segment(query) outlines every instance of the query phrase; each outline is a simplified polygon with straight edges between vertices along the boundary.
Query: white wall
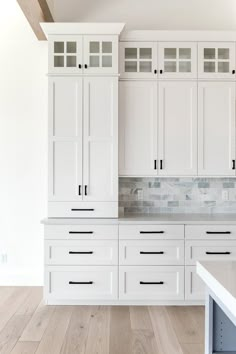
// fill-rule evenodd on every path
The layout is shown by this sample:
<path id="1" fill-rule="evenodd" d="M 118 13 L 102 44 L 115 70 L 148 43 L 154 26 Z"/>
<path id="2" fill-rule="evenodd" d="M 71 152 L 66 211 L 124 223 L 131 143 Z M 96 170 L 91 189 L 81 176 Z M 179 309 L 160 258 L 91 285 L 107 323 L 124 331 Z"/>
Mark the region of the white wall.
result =
<path id="1" fill-rule="evenodd" d="M 236 0 L 85 0 L 54 0 L 54 13 L 57 21 L 79 21 L 86 22 L 93 21 L 108 22 L 116 21 L 126 22 L 126 29 L 184 29 L 217 30 L 236 29 Z"/>
<path id="2" fill-rule="evenodd" d="M 0 12 L 0 41 L 1 45 L 0 56 L 0 231 L 0 285 L 7 284 L 15 285 L 42 284 L 43 278 L 43 228 L 39 221 L 46 216 L 47 178 L 47 80 L 46 76 L 47 68 L 47 42 L 39 42 L 36 38 L 15 0 L 9 0 L 4 3 L 4 11 Z M 7 253 L 7 264 L 2 264 L 2 256 Z"/>

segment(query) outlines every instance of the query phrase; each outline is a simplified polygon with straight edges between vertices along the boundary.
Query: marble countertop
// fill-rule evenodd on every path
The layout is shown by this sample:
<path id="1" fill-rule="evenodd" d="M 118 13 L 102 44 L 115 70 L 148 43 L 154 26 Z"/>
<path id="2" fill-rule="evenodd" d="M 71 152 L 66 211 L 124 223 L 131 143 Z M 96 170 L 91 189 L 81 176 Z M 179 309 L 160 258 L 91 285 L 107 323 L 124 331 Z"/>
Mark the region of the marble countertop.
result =
<path id="1" fill-rule="evenodd" d="M 88 218 L 84 219 L 72 218 L 46 218 L 41 222 L 48 225 L 53 224 L 66 225 L 81 224 L 112 224 L 116 225 L 129 224 L 194 224 L 236 224 L 236 214 L 177 214 L 164 214 L 150 215 L 132 214 L 124 217 L 114 218 Z"/>
<path id="2" fill-rule="evenodd" d="M 197 273 L 204 282 L 208 288 L 229 310 L 236 318 L 236 261 L 201 261 L 197 263 Z"/>

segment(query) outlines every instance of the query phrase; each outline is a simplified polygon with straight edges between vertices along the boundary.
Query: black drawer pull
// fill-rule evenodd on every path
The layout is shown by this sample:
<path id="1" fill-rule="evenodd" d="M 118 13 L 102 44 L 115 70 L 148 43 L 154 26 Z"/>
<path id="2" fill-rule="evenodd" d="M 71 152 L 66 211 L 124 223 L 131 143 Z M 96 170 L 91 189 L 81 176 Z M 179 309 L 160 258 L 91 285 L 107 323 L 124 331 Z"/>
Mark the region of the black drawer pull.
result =
<path id="1" fill-rule="evenodd" d="M 69 231 L 69 234 L 93 234 L 93 231 Z"/>
<path id="2" fill-rule="evenodd" d="M 78 251 L 69 251 L 69 254 L 93 254 L 93 251 L 89 251 L 85 252 L 87 251 L 82 252 Z"/>
<path id="3" fill-rule="evenodd" d="M 140 234 L 164 234 L 164 231 L 140 231 Z"/>
<path id="4" fill-rule="evenodd" d="M 79 282 L 69 281 L 69 284 L 72 285 L 84 285 L 82 284 L 86 285 L 90 285 L 94 283 L 93 281 L 83 282 Z"/>
<path id="5" fill-rule="evenodd" d="M 140 281 L 140 285 L 162 285 L 165 283 L 163 281 L 157 282 L 146 282 Z"/>
<path id="6" fill-rule="evenodd" d="M 94 209 L 73 209 L 75 208 L 71 209 L 71 211 L 94 211 Z"/>
<path id="7" fill-rule="evenodd" d="M 155 252 L 148 252 L 140 251 L 140 254 L 164 254 L 164 252 L 163 251 Z"/>
<path id="8" fill-rule="evenodd" d="M 154 170 L 157 170 L 157 160 L 155 158 L 154 163 Z"/>
<path id="9" fill-rule="evenodd" d="M 206 251 L 206 254 L 209 255 L 229 255 L 232 253 L 227 251 L 228 252 L 212 252 Z"/>
<path id="10" fill-rule="evenodd" d="M 229 231 L 218 231 L 220 232 L 214 231 L 206 231 L 206 234 L 231 234 L 231 232 Z"/>
<path id="11" fill-rule="evenodd" d="M 236 168 L 235 164 L 235 160 L 232 160 L 232 169 L 235 170 Z"/>

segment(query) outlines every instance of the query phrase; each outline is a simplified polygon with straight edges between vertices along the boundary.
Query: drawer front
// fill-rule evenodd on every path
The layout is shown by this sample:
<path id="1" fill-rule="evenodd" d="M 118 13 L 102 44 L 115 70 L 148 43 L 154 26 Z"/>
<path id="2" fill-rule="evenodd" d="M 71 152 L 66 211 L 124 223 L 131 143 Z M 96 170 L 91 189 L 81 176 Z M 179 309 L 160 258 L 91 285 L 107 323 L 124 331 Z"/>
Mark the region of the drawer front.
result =
<path id="1" fill-rule="evenodd" d="M 204 240 L 211 239 L 223 239 L 225 240 L 236 239 L 236 225 L 190 225 L 185 227 L 185 238 L 188 239 L 200 239 Z"/>
<path id="2" fill-rule="evenodd" d="M 153 267 L 147 266 L 143 267 L 139 266 L 121 266 L 119 269 L 119 295 L 120 299 L 145 300 L 184 300 L 184 266 L 165 266 Z"/>
<path id="3" fill-rule="evenodd" d="M 78 239 L 82 240 L 111 239 L 118 239 L 118 225 L 45 225 L 45 239 L 55 239 L 74 240 Z"/>
<path id="4" fill-rule="evenodd" d="M 100 300 L 114 300 L 118 298 L 118 267 L 114 266 L 83 266 L 77 267 L 69 266 L 65 267 L 57 266 L 46 267 L 45 282 L 45 295 L 48 300 Z"/>
<path id="5" fill-rule="evenodd" d="M 54 217 L 61 218 L 65 217 L 84 218 L 118 218 L 118 202 L 48 202 L 48 217 Z"/>
<path id="6" fill-rule="evenodd" d="M 122 265 L 184 265 L 184 241 L 145 241 L 140 240 L 132 241 L 120 241 L 119 246 L 119 263 Z"/>
<path id="7" fill-rule="evenodd" d="M 54 240 L 50 241 L 45 241 L 45 260 L 46 264 L 51 265 L 118 265 L 118 241 L 108 241 L 104 240 L 96 241 L 86 241 L 82 240 L 77 241 L 75 240 L 67 241 Z"/>
<path id="8" fill-rule="evenodd" d="M 150 239 L 184 239 L 184 225 L 143 225 L 139 224 L 141 225 L 120 225 L 119 228 L 119 238 L 122 239 L 137 239 L 141 240 Z"/>
<path id="9" fill-rule="evenodd" d="M 194 266 L 186 266 L 185 269 L 185 299 L 188 300 L 204 300 L 205 296 L 205 287 L 204 283 L 197 274 L 196 271 L 196 267 Z"/>
<path id="10" fill-rule="evenodd" d="M 211 260 L 215 261 L 222 260 L 236 260 L 236 241 L 217 241 L 217 240 L 213 242 L 211 241 L 186 241 L 185 246 L 185 259 L 187 265 L 196 265 L 196 261 L 207 261 Z"/>

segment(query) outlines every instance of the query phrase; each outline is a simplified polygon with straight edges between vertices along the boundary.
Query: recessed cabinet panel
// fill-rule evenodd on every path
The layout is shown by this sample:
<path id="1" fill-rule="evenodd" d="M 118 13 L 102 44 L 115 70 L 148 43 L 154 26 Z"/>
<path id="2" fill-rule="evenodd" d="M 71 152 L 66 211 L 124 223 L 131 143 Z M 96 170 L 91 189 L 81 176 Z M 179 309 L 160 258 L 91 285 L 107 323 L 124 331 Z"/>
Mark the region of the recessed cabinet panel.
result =
<path id="1" fill-rule="evenodd" d="M 231 79 L 235 80 L 235 43 L 231 42 L 204 42 L 198 44 L 198 74 L 199 78 L 209 78 L 220 79 L 224 78 Z"/>
<path id="2" fill-rule="evenodd" d="M 78 35 L 70 35 L 60 36 L 54 35 L 56 36 L 50 36 L 49 41 L 49 73 L 82 73 L 82 36 Z"/>
<path id="3" fill-rule="evenodd" d="M 157 43 L 149 42 L 120 42 L 120 70 L 122 78 L 153 78 L 157 77 Z"/>
<path id="4" fill-rule="evenodd" d="M 117 139 L 118 121 L 117 111 L 118 83 L 116 78 L 85 78 L 84 81 L 84 189 L 84 200 L 91 201 L 108 201 L 117 200 L 118 188 L 118 162 L 117 155 L 118 143 Z"/>
<path id="5" fill-rule="evenodd" d="M 192 81 L 186 82 L 168 81 L 170 82 L 160 82 L 159 87 L 159 158 L 160 162 L 159 171 L 160 175 L 197 175 L 197 83 Z"/>
<path id="6" fill-rule="evenodd" d="M 82 149 L 79 143 L 72 141 L 55 141 L 50 143 L 49 150 L 50 148 L 50 164 L 49 169 L 50 173 L 49 182 L 49 196 L 50 200 L 64 201 L 71 200 L 82 200 L 79 189 L 79 185 L 82 185 L 82 178 L 80 169 L 82 165 Z"/>
<path id="7" fill-rule="evenodd" d="M 189 42 L 160 42 L 158 45 L 159 61 L 158 65 L 159 69 L 159 78 L 197 78 L 197 44 Z"/>
<path id="8" fill-rule="evenodd" d="M 157 175 L 157 171 L 155 168 L 155 162 L 157 154 L 157 148 L 156 144 L 157 140 L 157 83 L 151 81 L 147 82 L 141 81 L 120 82 L 119 101 L 119 174 L 122 175 L 138 176 L 143 175 Z"/>
<path id="9" fill-rule="evenodd" d="M 117 36 L 107 35 L 103 36 L 95 35 L 88 35 L 83 37 L 84 49 L 84 74 L 97 74 L 101 73 L 105 74 L 118 73 L 118 41 Z"/>
<path id="10" fill-rule="evenodd" d="M 227 82 L 199 82 L 198 87 L 199 92 L 198 93 L 198 171 L 199 175 L 211 175 L 234 176 L 235 174 L 234 164 L 235 156 L 235 83 Z"/>

